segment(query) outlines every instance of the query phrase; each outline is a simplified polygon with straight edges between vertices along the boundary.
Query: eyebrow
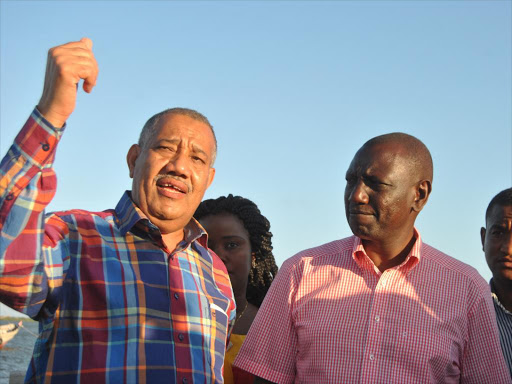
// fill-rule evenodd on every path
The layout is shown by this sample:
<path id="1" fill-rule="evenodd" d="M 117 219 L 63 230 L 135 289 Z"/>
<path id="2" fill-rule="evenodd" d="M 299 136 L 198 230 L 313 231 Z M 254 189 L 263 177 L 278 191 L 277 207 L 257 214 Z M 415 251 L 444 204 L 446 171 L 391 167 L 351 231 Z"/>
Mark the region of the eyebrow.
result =
<path id="1" fill-rule="evenodd" d="M 245 240 L 244 237 L 236 235 L 229 235 L 227 236 L 223 236 L 220 238 L 225 239 L 229 239 L 236 238 Z"/>
<path id="2" fill-rule="evenodd" d="M 362 176 L 365 179 L 367 179 L 373 182 L 374 182 L 388 186 L 392 186 L 394 185 L 390 183 L 385 181 L 380 177 L 376 175 L 372 174 L 369 173 L 365 171 Z"/>
<path id="3" fill-rule="evenodd" d="M 175 145 L 179 144 L 180 140 L 178 139 L 169 139 L 161 138 L 163 139 L 159 139 L 155 144 L 156 145 L 160 145 L 164 143 L 174 144 Z"/>
<path id="4" fill-rule="evenodd" d="M 499 223 L 495 223 L 490 226 L 490 230 L 497 229 L 507 230 L 508 229 L 508 225 L 504 222 L 497 222 Z"/>

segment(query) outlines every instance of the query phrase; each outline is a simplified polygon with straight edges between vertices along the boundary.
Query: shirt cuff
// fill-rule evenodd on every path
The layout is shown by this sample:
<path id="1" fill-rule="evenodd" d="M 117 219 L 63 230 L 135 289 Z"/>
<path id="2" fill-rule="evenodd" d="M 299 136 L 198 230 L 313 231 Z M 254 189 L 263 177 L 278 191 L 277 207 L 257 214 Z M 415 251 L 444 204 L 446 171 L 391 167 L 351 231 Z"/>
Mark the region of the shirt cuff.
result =
<path id="1" fill-rule="evenodd" d="M 66 125 L 61 128 L 57 128 L 47 121 L 35 107 L 24 126 L 17 136 L 14 144 L 27 160 L 40 168 L 53 163 L 56 149 L 58 143 Z"/>
<path id="2" fill-rule="evenodd" d="M 31 115 L 40 120 L 43 125 L 44 125 L 48 128 L 53 130 L 57 132 L 63 132 L 67 124 L 66 122 L 62 127 L 54 127 L 42 114 L 38 109 L 36 105 Z"/>

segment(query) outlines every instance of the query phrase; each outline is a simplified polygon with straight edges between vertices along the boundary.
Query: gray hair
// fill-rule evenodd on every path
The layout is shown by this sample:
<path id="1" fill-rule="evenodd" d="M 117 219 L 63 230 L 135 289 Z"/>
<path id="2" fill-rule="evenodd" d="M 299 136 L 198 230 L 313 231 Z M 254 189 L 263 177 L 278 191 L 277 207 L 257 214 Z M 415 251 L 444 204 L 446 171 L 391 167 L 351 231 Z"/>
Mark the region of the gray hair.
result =
<path id="1" fill-rule="evenodd" d="M 211 165 L 213 165 L 215 161 L 217 153 L 217 141 L 215 133 L 213 127 L 210 123 L 208 119 L 202 114 L 195 110 L 186 108 L 181 108 L 177 107 L 168 109 L 156 114 L 149 119 L 145 124 L 142 129 L 139 139 L 138 144 L 141 148 L 145 149 L 151 140 L 156 131 L 156 128 L 161 118 L 168 115 L 180 115 L 187 116 L 195 120 L 203 123 L 207 125 L 211 130 L 214 140 L 214 150 L 212 158 Z"/>

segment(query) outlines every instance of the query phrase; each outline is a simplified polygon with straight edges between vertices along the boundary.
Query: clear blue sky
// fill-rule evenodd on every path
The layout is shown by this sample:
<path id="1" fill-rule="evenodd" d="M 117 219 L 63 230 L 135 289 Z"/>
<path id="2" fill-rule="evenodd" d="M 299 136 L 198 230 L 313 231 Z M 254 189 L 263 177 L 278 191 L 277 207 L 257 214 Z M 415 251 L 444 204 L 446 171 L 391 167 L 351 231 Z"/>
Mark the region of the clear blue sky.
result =
<path id="1" fill-rule="evenodd" d="M 344 174 L 355 152 L 370 137 L 399 130 L 420 137 L 432 152 L 435 169 L 433 195 L 416 223 L 424 241 L 477 268 L 486 279 L 490 277 L 481 248 L 479 234 L 488 202 L 497 192 L 512 185 L 512 118 L 511 1 L 304 1 L 262 2 L 72 1 L 5 1 L 0 1 L 0 150 L 3 156 L 39 98 L 42 90 L 47 50 L 52 46 L 90 36 L 100 68 L 97 86 L 91 95 L 81 93 L 57 154 L 58 192 L 49 210 L 76 208 L 101 210 L 114 207 L 124 190 L 131 188 L 125 157 L 129 146 L 136 141 L 141 127 L 151 115 L 171 106 L 193 107 L 208 116 L 216 130 L 219 143 L 216 179 L 205 198 L 234 193 L 254 200 L 271 222 L 275 254 L 278 264 L 300 250 L 350 235 L 343 208 Z"/>

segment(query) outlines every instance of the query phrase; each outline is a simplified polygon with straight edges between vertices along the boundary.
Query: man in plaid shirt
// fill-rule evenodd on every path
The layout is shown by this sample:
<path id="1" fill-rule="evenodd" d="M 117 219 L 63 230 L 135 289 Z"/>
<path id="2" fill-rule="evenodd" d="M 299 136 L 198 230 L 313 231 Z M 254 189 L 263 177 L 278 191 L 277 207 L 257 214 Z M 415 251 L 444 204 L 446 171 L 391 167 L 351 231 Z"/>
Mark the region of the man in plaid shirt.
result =
<path id="1" fill-rule="evenodd" d="M 372 138 L 357 152 L 346 173 L 345 207 L 347 219 L 354 236 L 300 252 L 282 265 L 253 323 L 234 365 L 257 376 L 257 383 L 446 383 L 503 384 L 511 381 L 500 347 L 489 287 L 475 269 L 447 255 L 424 243 L 414 225 L 417 216 L 426 204 L 432 188 L 433 168 L 430 153 L 422 141 L 403 133 L 393 133 Z"/>
<path id="2" fill-rule="evenodd" d="M 234 321 L 235 307 L 228 275 L 222 261 L 207 248 L 207 234 L 192 216 L 215 175 L 216 138 L 208 119 L 196 111 L 178 108 L 167 110 L 152 117 L 143 128 L 139 141 L 129 149 L 127 159 L 130 175 L 133 179 L 132 190 L 125 192 L 115 209 L 98 212 L 75 210 L 45 214 L 44 210 L 55 194 L 56 180 L 53 164 L 57 145 L 69 116 L 74 110 L 78 84 L 83 79 L 83 89 L 89 93 L 95 85 L 98 69 L 92 50 L 92 40 L 84 39 L 50 49 L 43 93 L 40 101 L 0 165 L 0 301 L 40 321 L 40 333 L 26 377 L 26 382 L 65 383 L 221 383 L 225 347 L 230 324 Z"/>

